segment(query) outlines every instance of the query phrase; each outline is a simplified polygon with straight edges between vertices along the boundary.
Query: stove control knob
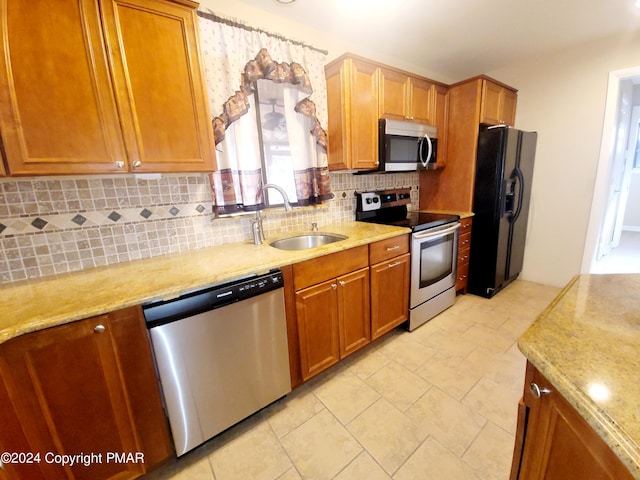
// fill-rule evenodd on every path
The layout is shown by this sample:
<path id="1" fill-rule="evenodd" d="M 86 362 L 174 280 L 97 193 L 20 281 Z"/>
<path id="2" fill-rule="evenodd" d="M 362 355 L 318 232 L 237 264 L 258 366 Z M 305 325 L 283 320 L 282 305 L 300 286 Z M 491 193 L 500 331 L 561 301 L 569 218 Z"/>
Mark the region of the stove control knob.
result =
<path id="1" fill-rule="evenodd" d="M 380 200 L 379 197 L 375 196 L 377 197 L 373 197 L 372 201 L 374 202 L 372 203 L 379 203 Z"/>
<path id="2" fill-rule="evenodd" d="M 371 204 L 373 201 L 373 199 L 371 198 L 366 198 L 366 202 L 367 204 Z"/>

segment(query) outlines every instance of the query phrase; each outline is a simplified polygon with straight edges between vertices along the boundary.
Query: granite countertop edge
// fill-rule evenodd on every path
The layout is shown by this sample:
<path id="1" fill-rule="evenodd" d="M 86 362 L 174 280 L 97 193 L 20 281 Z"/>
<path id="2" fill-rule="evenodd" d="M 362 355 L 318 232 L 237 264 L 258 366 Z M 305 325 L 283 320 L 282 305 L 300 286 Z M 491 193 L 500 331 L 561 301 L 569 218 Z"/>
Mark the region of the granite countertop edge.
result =
<path id="1" fill-rule="evenodd" d="M 601 408 L 581 389 L 572 381 L 567 373 L 553 363 L 537 345 L 529 329 L 518 340 L 519 349 L 541 374 L 545 377 L 581 416 L 598 434 L 630 471 L 634 478 L 640 480 L 640 450 L 638 444 L 627 433 L 621 425 Z M 539 315 L 539 319 L 550 313 L 580 278 L 578 274 L 568 283 L 549 306 Z"/>
<path id="2" fill-rule="evenodd" d="M 356 221 L 322 226 L 319 232 L 336 233 L 346 235 L 346 240 L 306 250 L 292 251 L 279 250 L 269 245 L 272 240 L 310 232 L 297 230 L 270 238 L 263 245 L 255 245 L 251 242 L 238 242 L 127 262 L 49 277 L 19 282 L 0 287 L 0 343 L 24 334 L 100 315 L 153 300 L 174 298 L 186 292 L 249 275 L 264 272 L 325 255 L 383 240 L 411 232 L 409 228 L 366 223 Z"/>

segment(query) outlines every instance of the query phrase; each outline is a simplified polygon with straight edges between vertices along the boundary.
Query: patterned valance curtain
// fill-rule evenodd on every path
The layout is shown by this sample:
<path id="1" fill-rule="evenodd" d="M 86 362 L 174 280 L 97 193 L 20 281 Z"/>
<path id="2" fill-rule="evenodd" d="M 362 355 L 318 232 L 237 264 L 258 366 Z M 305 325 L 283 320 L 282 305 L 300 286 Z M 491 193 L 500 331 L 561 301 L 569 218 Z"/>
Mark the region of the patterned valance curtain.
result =
<path id="1" fill-rule="evenodd" d="M 255 95 L 256 81 L 265 79 L 283 86 L 284 115 L 288 131 L 297 200 L 298 205 L 317 204 L 332 197 L 327 161 L 327 138 L 324 126 L 327 122 L 326 87 L 324 73 L 327 53 L 312 47 L 223 19 L 212 14 L 198 11 L 203 58 L 215 138 L 218 171 L 210 175 L 213 193 L 214 213 L 218 215 L 246 211 L 252 211 L 264 208 L 264 199 L 261 189 L 264 176 L 262 171 L 260 134 L 255 113 Z"/>

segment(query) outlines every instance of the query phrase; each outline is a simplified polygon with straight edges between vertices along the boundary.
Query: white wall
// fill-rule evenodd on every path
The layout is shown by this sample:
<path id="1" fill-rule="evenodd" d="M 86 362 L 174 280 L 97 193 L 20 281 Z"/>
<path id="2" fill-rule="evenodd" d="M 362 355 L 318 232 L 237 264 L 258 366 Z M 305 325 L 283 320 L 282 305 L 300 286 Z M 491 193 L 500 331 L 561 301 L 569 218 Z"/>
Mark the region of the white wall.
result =
<path id="1" fill-rule="evenodd" d="M 518 128 L 535 130 L 539 132 L 528 236 L 522 279 L 563 286 L 573 275 L 580 273 L 599 155 L 609 72 L 640 65 L 638 50 L 640 34 L 630 36 L 622 36 L 585 44 L 551 55 L 526 61 L 486 73 L 519 89 L 516 124 Z"/>

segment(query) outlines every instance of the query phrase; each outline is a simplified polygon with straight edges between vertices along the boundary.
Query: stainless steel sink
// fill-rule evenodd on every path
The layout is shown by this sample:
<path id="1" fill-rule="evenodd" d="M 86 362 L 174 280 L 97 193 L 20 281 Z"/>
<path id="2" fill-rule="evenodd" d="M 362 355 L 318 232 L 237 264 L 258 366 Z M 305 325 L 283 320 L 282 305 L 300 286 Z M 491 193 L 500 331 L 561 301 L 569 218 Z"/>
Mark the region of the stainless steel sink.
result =
<path id="1" fill-rule="evenodd" d="M 304 234 L 280 239 L 269 243 L 272 247 L 284 250 L 301 250 L 313 248 L 329 244 L 347 239 L 347 236 L 337 234 L 321 233 L 312 233 L 310 234 Z"/>

